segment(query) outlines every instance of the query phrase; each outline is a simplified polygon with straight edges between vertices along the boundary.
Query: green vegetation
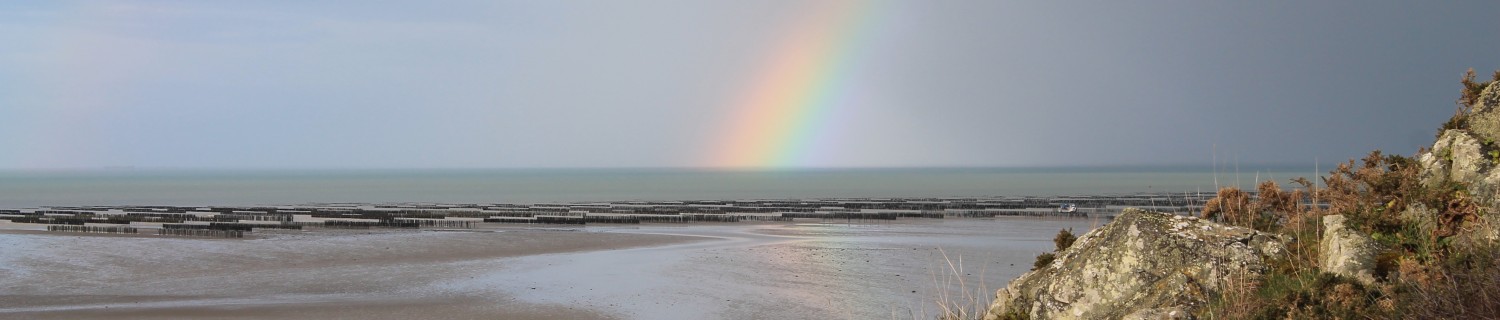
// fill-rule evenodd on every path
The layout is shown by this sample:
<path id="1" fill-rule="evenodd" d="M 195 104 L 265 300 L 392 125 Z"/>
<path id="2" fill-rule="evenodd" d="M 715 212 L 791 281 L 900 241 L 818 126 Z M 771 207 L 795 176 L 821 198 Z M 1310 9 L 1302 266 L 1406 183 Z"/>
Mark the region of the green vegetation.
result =
<path id="1" fill-rule="evenodd" d="M 1077 237 L 1072 233 L 1072 228 L 1060 230 L 1058 234 L 1054 237 L 1055 251 L 1060 252 L 1070 247 L 1076 241 Z"/>
<path id="2" fill-rule="evenodd" d="M 1051 252 L 1046 252 L 1048 253 L 1043 253 L 1037 256 L 1031 269 L 1033 271 L 1038 270 L 1051 264 L 1055 259 L 1055 254 Z"/>
<path id="3" fill-rule="evenodd" d="M 1265 275 L 1230 278 L 1231 285 L 1223 291 L 1221 299 L 1202 312 L 1201 317 L 1211 319 L 1365 319 L 1500 319 L 1500 247 L 1479 232 L 1493 228 L 1487 217 L 1500 201 L 1476 197 L 1469 184 L 1440 177 L 1423 182 L 1421 164 L 1416 159 L 1374 151 L 1357 163 L 1353 160 L 1338 166 L 1322 181 L 1325 187 L 1317 188 L 1305 178 L 1293 180 L 1304 188 L 1287 192 L 1270 180 L 1259 185 L 1255 195 L 1233 188 L 1224 188 L 1203 207 L 1202 216 L 1223 223 L 1287 235 L 1289 257 L 1273 260 Z M 1344 215 L 1347 227 L 1373 239 L 1379 247 L 1375 260 L 1375 282 L 1367 284 L 1319 270 L 1319 240 L 1322 234 L 1321 216 Z M 1463 77 L 1459 111 L 1440 129 L 1467 129 L 1482 89 L 1500 79 L 1499 70 L 1492 81 L 1476 82 L 1472 69 Z M 1493 141 L 1482 143 L 1489 160 L 1500 160 Z M 1452 164 L 1454 155 L 1448 148 L 1432 154 L 1446 164 Z"/>
<path id="4" fill-rule="evenodd" d="M 1437 134 L 1440 136 L 1446 131 L 1450 129 L 1467 129 L 1470 116 L 1474 110 L 1472 108 L 1478 100 L 1481 93 L 1489 84 L 1496 81 L 1500 81 L 1500 70 L 1497 70 L 1492 76 L 1491 81 L 1476 81 L 1476 74 L 1472 68 L 1465 73 L 1460 82 L 1461 86 L 1460 97 L 1456 102 L 1458 104 L 1458 108 L 1450 119 L 1441 126 Z"/>
<path id="5" fill-rule="evenodd" d="M 1500 70 L 1497 70 L 1492 76 L 1491 81 L 1475 81 L 1476 77 L 1475 71 L 1471 68 L 1466 71 L 1461 81 L 1462 88 L 1460 98 L 1457 102 L 1461 107 L 1469 107 L 1478 102 L 1478 98 L 1482 92 L 1491 82 L 1500 81 Z"/>
<path id="6" fill-rule="evenodd" d="M 999 315 L 999 320 L 1030 320 L 1030 315 L 1026 313 L 1022 312 L 1018 310 L 1007 310 L 1006 313 Z"/>
<path id="7" fill-rule="evenodd" d="M 1037 256 L 1036 260 L 1033 265 L 1032 271 L 1038 270 L 1050 264 L 1055 260 L 1056 256 L 1055 252 L 1059 253 L 1071 246 L 1077 238 L 1072 232 L 1071 228 L 1067 229 L 1061 229 L 1058 234 L 1054 237 L 1055 251 L 1053 252 L 1043 253 Z"/>

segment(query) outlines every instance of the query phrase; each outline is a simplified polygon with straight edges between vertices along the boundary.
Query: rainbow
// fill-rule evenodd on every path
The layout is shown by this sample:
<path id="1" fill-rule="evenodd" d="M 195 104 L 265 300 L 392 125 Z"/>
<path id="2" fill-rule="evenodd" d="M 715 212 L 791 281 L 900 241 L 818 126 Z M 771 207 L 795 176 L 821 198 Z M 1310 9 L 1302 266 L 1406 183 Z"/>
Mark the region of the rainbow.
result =
<path id="1" fill-rule="evenodd" d="M 820 140 L 826 139 L 835 111 L 846 99 L 844 92 L 858 49 L 868 36 L 876 2 L 851 0 L 820 3 L 782 34 L 791 35 L 783 40 L 769 54 L 767 63 L 742 98 L 733 103 L 733 109 L 726 133 L 714 141 L 708 161 L 708 167 L 727 168 L 763 168 L 805 166 Z"/>

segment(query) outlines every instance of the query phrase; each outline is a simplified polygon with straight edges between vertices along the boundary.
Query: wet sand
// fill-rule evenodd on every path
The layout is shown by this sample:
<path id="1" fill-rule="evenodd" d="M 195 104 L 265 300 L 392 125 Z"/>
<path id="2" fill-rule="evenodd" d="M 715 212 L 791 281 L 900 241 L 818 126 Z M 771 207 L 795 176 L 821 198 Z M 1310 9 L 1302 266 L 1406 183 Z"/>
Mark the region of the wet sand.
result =
<path id="1" fill-rule="evenodd" d="M 943 297 L 960 304 L 987 298 L 995 288 L 1028 269 L 1035 255 L 1051 248 L 1051 237 L 1060 228 L 1073 228 L 1080 234 L 1099 222 L 1078 219 L 993 218 L 853 223 L 767 223 L 613 226 L 552 229 L 510 228 L 456 232 L 393 230 L 363 231 L 320 230 L 258 232 L 259 239 L 231 240 L 99 236 L 0 230 L 0 288 L 0 318 L 213 318 L 398 319 L 421 318 L 589 319 L 894 318 L 933 318 Z"/>
<path id="2" fill-rule="evenodd" d="M 500 261 L 509 257 L 658 245 L 702 240 L 690 237 L 567 230 L 508 230 L 501 232 L 360 231 L 265 232 L 262 239 L 234 240 L 103 236 L 18 232 L 0 233 L 0 288 L 0 318 L 209 318 L 400 319 L 441 317 L 457 319 L 478 318 L 550 319 L 563 318 L 611 318 L 590 310 L 574 306 L 530 304 L 506 295 L 466 295 L 430 285 L 436 282 L 457 281 L 495 270 L 475 269 L 469 261 Z"/>

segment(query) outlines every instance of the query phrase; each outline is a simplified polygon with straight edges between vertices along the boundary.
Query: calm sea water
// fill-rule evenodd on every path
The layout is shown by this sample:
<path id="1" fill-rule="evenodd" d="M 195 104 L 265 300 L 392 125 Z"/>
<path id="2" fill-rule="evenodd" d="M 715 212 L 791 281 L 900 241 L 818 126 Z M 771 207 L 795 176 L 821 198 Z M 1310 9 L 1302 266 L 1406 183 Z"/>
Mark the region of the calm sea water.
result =
<path id="1" fill-rule="evenodd" d="M 1147 192 L 1187 192 L 1214 189 L 1214 171 L 1210 168 L 974 168 L 952 169 L 836 169 L 757 171 L 714 171 L 679 169 L 540 169 L 444 170 L 129 170 L 68 171 L 0 171 L 0 207 L 17 208 L 50 205 L 276 205 L 339 202 L 378 203 L 405 202 L 462 203 L 550 203 L 643 200 L 709 200 L 868 197 L 973 197 L 1123 194 Z M 1296 176 L 1312 176 L 1313 168 L 1275 167 L 1257 170 L 1241 168 L 1238 179 L 1243 186 L 1252 186 L 1254 177 L 1283 181 Z M 1237 181 L 1234 172 L 1218 173 L 1219 183 L 1228 186 Z"/>

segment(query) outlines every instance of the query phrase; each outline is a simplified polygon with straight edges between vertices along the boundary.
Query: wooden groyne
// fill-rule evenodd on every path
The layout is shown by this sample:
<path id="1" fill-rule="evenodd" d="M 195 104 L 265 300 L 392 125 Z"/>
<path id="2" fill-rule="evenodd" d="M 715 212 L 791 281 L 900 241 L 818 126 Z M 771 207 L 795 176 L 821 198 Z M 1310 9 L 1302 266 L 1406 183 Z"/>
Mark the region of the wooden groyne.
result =
<path id="1" fill-rule="evenodd" d="M 532 217 L 493 217 L 489 218 L 485 218 L 482 222 L 491 223 L 521 223 L 523 224 L 536 223 Z"/>
<path id="2" fill-rule="evenodd" d="M 737 215 L 719 214 L 684 214 L 683 217 L 688 219 L 691 222 L 737 222 L 741 221 L 741 216 Z"/>
<path id="3" fill-rule="evenodd" d="M 279 214 L 275 215 L 257 214 L 220 214 L 216 216 L 228 219 L 232 219 L 235 221 L 225 221 L 227 222 L 250 221 L 262 221 L 285 222 L 290 222 L 294 219 L 291 215 Z"/>
<path id="4" fill-rule="evenodd" d="M 581 216 L 576 217 L 570 216 L 555 216 L 540 215 L 529 218 L 515 217 L 494 217 L 484 219 L 484 222 L 499 223 L 541 224 L 553 224 L 576 225 L 582 225 L 586 223 L 585 217 Z"/>
<path id="5" fill-rule="evenodd" d="M 444 217 L 453 218 L 485 218 L 490 217 L 493 213 L 489 211 L 481 210 L 448 210 L 440 212 Z"/>
<path id="6" fill-rule="evenodd" d="M 898 213 L 890 212 L 817 212 L 811 213 L 789 212 L 781 214 L 783 217 L 794 218 L 838 219 L 853 220 L 895 220 L 900 217 Z"/>
<path id="7" fill-rule="evenodd" d="M 997 210 L 999 211 L 994 211 L 996 216 L 1010 216 L 1033 217 L 1060 217 L 1081 218 L 1088 217 L 1088 213 L 1080 211 L 1078 212 L 1058 212 L 1054 210 Z"/>
<path id="8" fill-rule="evenodd" d="M 112 224 L 124 227 L 139 223 L 162 224 L 161 230 L 245 232 L 270 229 L 301 230 L 317 228 L 352 229 L 396 228 L 401 229 L 436 228 L 470 229 L 489 224 L 553 224 L 557 225 L 734 222 L 755 221 L 787 222 L 799 219 L 819 219 L 825 222 L 846 221 L 884 221 L 904 219 L 936 219 L 1016 217 L 1110 217 L 1125 206 L 1181 214 L 1198 212 L 1214 192 L 1185 192 L 1180 193 L 1147 193 L 1116 195 L 1079 195 L 1044 197 L 860 198 L 640 201 L 516 204 L 493 203 L 473 204 L 393 203 L 384 204 L 326 203 L 285 206 L 59 206 L 32 209 L 0 209 L 0 219 L 21 223 L 67 226 L 107 227 L 99 224 Z M 1077 208 L 1075 212 L 1062 212 L 1058 207 Z"/>
<path id="9" fill-rule="evenodd" d="M 581 225 L 586 223 L 582 216 L 562 216 L 542 215 L 533 217 L 538 223 L 551 224 L 574 224 Z"/>
<path id="10" fill-rule="evenodd" d="M 51 225 L 47 227 L 47 231 L 62 232 L 74 232 L 97 233 L 126 234 L 137 234 L 139 229 L 131 227 L 111 226 L 90 226 L 68 225 Z"/>
<path id="11" fill-rule="evenodd" d="M 787 222 L 794 221 L 793 218 L 781 216 L 754 215 L 740 215 L 739 218 L 740 221 L 755 221 L 778 222 Z"/>
<path id="12" fill-rule="evenodd" d="M 395 221 L 416 223 L 419 227 L 426 228 L 440 228 L 463 229 L 471 229 L 475 226 L 475 221 L 465 220 L 426 219 L 406 218 L 396 218 Z"/>
<path id="13" fill-rule="evenodd" d="M 167 229 L 158 229 L 158 235 L 169 236 L 183 236 L 204 237 L 227 238 L 244 238 L 244 231 L 230 230 L 215 230 L 193 229 Z"/>
<path id="14" fill-rule="evenodd" d="M 595 215 L 588 215 L 584 217 L 585 223 L 603 223 L 626 224 L 638 224 L 642 222 L 638 217 L 632 216 L 617 216 Z"/>
<path id="15" fill-rule="evenodd" d="M 136 212 L 128 212 L 122 216 L 117 216 L 116 218 L 129 221 L 140 222 L 165 223 L 182 223 L 191 215 L 170 213 L 166 214 L 156 214 Z"/>
<path id="16" fill-rule="evenodd" d="M 491 212 L 486 212 L 486 216 L 483 218 L 494 217 L 517 217 L 528 218 L 533 217 L 537 214 L 533 212 L 521 211 L 489 211 Z"/>
<path id="17" fill-rule="evenodd" d="M 323 227 L 328 228 L 353 229 L 388 228 L 410 228 L 414 229 L 420 227 L 420 223 L 412 221 L 384 220 L 376 222 L 363 221 L 333 220 L 323 221 Z"/>
<path id="18" fill-rule="evenodd" d="M 717 214 L 680 214 L 676 215 L 633 215 L 642 223 L 679 223 L 702 222 L 738 222 L 742 220 L 742 216 L 737 215 Z"/>
<path id="19" fill-rule="evenodd" d="M 19 223 L 46 224 L 69 225 L 83 226 L 89 219 L 63 218 L 45 217 L 27 216 L 25 217 L 12 217 L 8 219 L 12 222 Z"/>
<path id="20" fill-rule="evenodd" d="M 304 226 L 289 224 L 277 224 L 255 223 L 220 222 L 214 222 L 209 224 L 212 229 L 231 230 L 252 231 L 255 229 L 274 229 L 297 230 L 301 230 Z"/>
<path id="21" fill-rule="evenodd" d="M 943 211 L 928 211 L 923 213 L 933 213 L 945 216 L 945 217 L 966 218 L 992 218 L 997 216 L 999 212 L 992 210 L 945 210 Z"/>
<path id="22" fill-rule="evenodd" d="M 202 224 L 164 224 L 161 226 L 163 230 L 209 230 L 232 231 L 252 231 L 253 227 L 240 224 L 210 224 L 206 225 Z"/>
<path id="23" fill-rule="evenodd" d="M 689 220 L 681 215 L 676 214 L 672 215 L 636 215 L 637 219 L 642 223 L 683 223 L 690 222 Z"/>
<path id="24" fill-rule="evenodd" d="M 941 212 L 927 212 L 898 212 L 897 214 L 899 218 L 921 218 L 938 219 L 942 219 L 946 217 L 945 213 Z"/>

